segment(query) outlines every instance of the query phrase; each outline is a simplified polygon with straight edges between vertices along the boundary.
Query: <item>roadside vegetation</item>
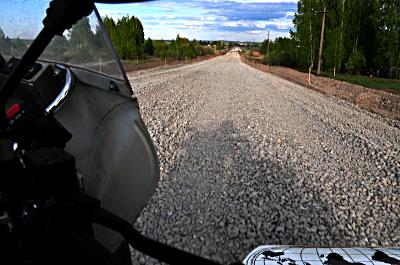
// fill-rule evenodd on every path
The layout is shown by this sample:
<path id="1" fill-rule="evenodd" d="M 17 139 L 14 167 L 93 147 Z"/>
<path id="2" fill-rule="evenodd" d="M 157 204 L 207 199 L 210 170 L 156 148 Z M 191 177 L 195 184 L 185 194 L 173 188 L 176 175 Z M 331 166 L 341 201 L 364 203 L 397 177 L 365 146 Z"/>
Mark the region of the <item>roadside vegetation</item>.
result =
<path id="1" fill-rule="evenodd" d="M 395 79 L 400 79 L 400 19 L 400 6 L 397 0 L 362 0 L 358 1 L 334 0 L 299 0 L 298 9 L 294 19 L 295 30 L 290 32 L 290 38 L 278 38 L 274 40 L 265 40 L 256 48 L 263 56 L 263 64 L 290 67 L 303 71 L 311 69 L 314 73 L 317 69 L 322 25 L 323 8 L 326 7 L 326 20 L 321 65 L 322 75 L 376 89 L 391 89 L 400 90 L 400 82 Z"/>
<path id="2" fill-rule="evenodd" d="M 400 92 L 400 80 L 384 78 L 371 77 L 362 75 L 360 75 L 344 74 L 340 73 L 333 76 L 333 73 L 329 72 L 323 72 L 322 71 L 321 76 L 332 78 L 342 81 L 359 85 L 370 88 L 377 89 L 382 89 L 395 90 Z"/>
<path id="3" fill-rule="evenodd" d="M 144 34 L 143 27 L 139 19 L 127 16 L 116 21 L 112 18 L 106 17 L 103 20 L 113 42 L 119 55 L 128 69 L 135 69 L 132 64 L 150 64 L 157 65 L 163 63 L 173 63 L 174 61 L 191 60 L 199 57 L 210 56 L 220 52 L 224 47 L 224 43 L 215 42 L 192 40 L 182 37 L 178 34 L 175 39 L 169 40 L 153 40 L 150 38 L 145 39 Z"/>

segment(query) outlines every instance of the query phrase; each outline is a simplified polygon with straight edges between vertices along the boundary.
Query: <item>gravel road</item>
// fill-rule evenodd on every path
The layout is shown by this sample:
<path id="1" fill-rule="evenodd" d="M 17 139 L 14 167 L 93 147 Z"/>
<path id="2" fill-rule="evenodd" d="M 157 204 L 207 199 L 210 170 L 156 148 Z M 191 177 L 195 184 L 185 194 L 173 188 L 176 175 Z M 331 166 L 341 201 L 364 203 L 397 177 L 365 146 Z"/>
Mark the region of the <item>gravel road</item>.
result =
<path id="1" fill-rule="evenodd" d="M 376 116 L 339 99 L 329 97 L 250 67 L 241 62 L 238 53 L 230 53 L 214 59 L 171 69 L 153 69 L 128 75 L 140 103 L 142 114 L 156 145 L 161 165 L 161 179 L 157 190 L 135 224 L 138 229 L 150 237 L 202 256 L 226 263 L 241 260 L 255 247 L 262 244 L 298 244 L 328 246 L 400 246 L 400 123 Z M 133 252 L 134 262 L 152 264 L 153 260 Z"/>

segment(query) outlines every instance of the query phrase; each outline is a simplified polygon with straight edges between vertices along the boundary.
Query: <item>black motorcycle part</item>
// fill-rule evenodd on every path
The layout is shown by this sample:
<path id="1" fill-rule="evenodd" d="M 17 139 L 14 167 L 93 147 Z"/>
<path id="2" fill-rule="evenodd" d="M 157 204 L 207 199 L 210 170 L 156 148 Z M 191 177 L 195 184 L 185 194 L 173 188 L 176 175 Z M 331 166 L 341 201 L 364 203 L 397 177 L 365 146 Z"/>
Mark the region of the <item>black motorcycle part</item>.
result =
<path id="1" fill-rule="evenodd" d="M 54 0 L 50 2 L 49 7 L 46 11 L 47 15 L 43 21 L 44 26 L 55 34 L 61 36 L 65 30 L 70 28 L 82 18 L 82 17 L 87 16 L 94 10 L 94 0 L 82 0 L 78 1 L 74 0 Z"/>
<path id="2" fill-rule="evenodd" d="M 0 246 L 1 260 L 1 264 L 22 264 L 22 260 L 21 257 L 18 243 L 15 238 L 10 231 L 10 229 L 8 225 L 0 223 Z"/>
<path id="3" fill-rule="evenodd" d="M 184 265 L 188 264 L 195 265 L 220 265 L 220 263 L 215 262 L 178 249 L 173 247 L 148 238 L 142 235 L 128 222 L 102 208 L 99 208 L 92 217 L 94 222 L 113 230 L 123 235 L 127 242 L 135 249 L 162 262 L 170 264 Z"/>
<path id="4" fill-rule="evenodd" d="M 28 149 L 36 147 L 49 147 L 54 146 L 62 148 L 73 136 L 55 119 L 52 114 L 47 113 L 41 109 L 39 105 L 31 101 L 27 101 L 20 106 L 20 110 L 11 119 L 9 133 L 14 141 L 17 142 L 20 147 Z"/>
<path id="5" fill-rule="evenodd" d="M 0 55 L 0 68 L 2 68 L 5 63 L 5 60 L 1 54 Z"/>
<path id="6" fill-rule="evenodd" d="M 81 264 L 114 265 L 128 265 L 123 262 L 115 255 L 94 239 L 90 222 L 84 218 L 84 213 L 74 207 L 72 203 L 67 200 L 61 201 L 49 200 L 37 206 L 36 211 L 31 211 L 24 217 L 20 231 L 22 235 L 20 239 L 24 261 L 34 265 L 39 264 L 51 265 L 56 264 L 62 265 Z"/>
<path id="7" fill-rule="evenodd" d="M 49 148 L 39 148 L 41 149 L 28 150 L 24 153 L 23 158 L 26 170 L 29 174 L 25 177 L 29 179 L 30 187 L 29 191 L 31 198 L 29 199 L 37 199 L 58 198 L 75 194 L 79 192 L 79 184 L 76 172 L 75 163 L 75 158 L 71 155 L 60 148 L 54 147 Z"/>

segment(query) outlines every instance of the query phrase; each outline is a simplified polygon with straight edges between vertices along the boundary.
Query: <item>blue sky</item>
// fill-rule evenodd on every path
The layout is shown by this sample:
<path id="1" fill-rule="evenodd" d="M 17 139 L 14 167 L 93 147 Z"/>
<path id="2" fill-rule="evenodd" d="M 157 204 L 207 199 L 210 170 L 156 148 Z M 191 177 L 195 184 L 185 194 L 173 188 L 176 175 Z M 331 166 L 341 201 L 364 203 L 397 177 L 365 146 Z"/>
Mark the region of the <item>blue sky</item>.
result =
<path id="1" fill-rule="evenodd" d="M 102 16 L 106 15 L 117 18 L 127 15 L 133 15 L 137 17 L 142 21 L 146 38 L 150 37 L 154 39 L 170 39 L 175 38 L 178 33 L 184 37 L 209 40 L 221 39 L 226 40 L 249 41 L 261 41 L 267 38 L 267 32 L 270 31 L 271 38 L 289 35 L 289 30 L 293 28 L 292 22 L 294 14 L 297 9 L 297 4 L 298 0 L 191 0 L 187 1 L 169 0 L 160 0 L 151 2 L 119 5 L 109 5 L 99 4 L 98 9 Z"/>
<path id="2" fill-rule="evenodd" d="M 272 38 L 289 35 L 289 30 L 293 28 L 292 21 L 297 8 L 297 0 L 190 0 L 186 1 L 172 0 L 160 0 L 144 3 L 122 4 L 113 5 L 105 4 L 97 4 L 101 16 L 107 15 L 116 19 L 126 15 L 134 15 L 140 19 L 144 27 L 145 37 L 150 37 L 154 39 L 174 39 L 178 33 L 182 36 L 192 39 L 215 40 L 258 41 L 266 40 L 268 29 Z M 42 25 L 41 21 L 45 13 L 49 0 L 0 0 L 2 8 L 7 11 L 0 18 L 0 26 L 9 37 L 33 38 L 39 31 Z"/>

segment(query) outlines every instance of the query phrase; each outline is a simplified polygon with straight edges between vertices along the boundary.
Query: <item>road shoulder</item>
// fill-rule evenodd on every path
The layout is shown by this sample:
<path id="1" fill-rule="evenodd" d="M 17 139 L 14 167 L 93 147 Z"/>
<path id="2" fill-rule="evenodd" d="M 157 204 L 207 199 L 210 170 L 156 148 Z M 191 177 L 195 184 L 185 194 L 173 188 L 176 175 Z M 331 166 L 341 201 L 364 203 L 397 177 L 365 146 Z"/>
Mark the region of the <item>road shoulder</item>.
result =
<path id="1" fill-rule="evenodd" d="M 242 62 L 261 71 L 275 75 L 281 78 L 319 92 L 323 94 L 336 97 L 358 106 L 371 112 L 392 120 L 400 120 L 400 95 L 391 93 L 385 91 L 372 89 L 353 84 L 348 83 L 323 77 L 312 76 L 311 84 L 308 83 L 308 74 L 299 72 L 290 68 L 267 66 L 263 64 L 249 60 L 243 56 L 241 56 Z"/>

